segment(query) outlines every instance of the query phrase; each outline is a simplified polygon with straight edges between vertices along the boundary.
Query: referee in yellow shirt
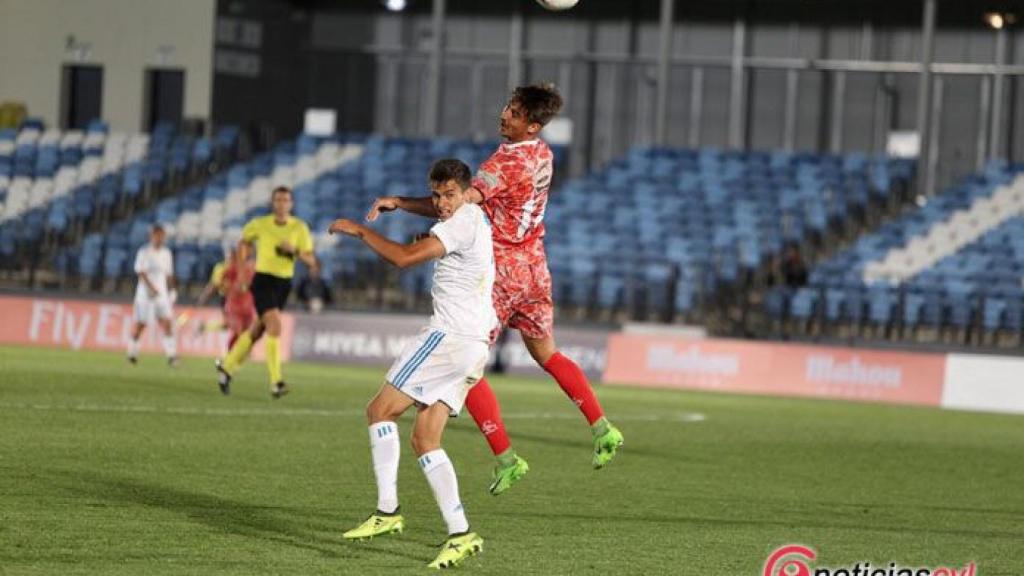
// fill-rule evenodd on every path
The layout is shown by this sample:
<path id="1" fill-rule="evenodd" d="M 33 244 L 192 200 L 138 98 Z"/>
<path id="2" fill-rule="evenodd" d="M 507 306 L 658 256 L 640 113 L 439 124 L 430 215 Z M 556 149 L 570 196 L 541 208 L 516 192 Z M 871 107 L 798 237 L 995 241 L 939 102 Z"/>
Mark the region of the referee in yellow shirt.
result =
<path id="1" fill-rule="evenodd" d="M 281 313 L 289 296 L 296 259 L 302 260 L 309 268 L 310 275 L 318 275 L 319 267 L 313 252 L 313 242 L 307 223 L 291 215 L 293 200 L 291 188 L 280 186 L 272 191 L 272 214 L 252 219 L 243 229 L 239 250 L 243 259 L 247 258 L 249 249 L 254 246 L 256 250 L 255 272 L 250 289 L 254 297 L 257 318 L 249 330 L 240 336 L 223 361 L 217 363 L 218 383 L 223 394 L 229 394 L 231 378 L 248 355 L 255 341 L 266 333 L 266 361 L 270 379 L 272 397 L 276 399 L 290 391 L 283 380 L 279 344 L 281 329 Z"/>

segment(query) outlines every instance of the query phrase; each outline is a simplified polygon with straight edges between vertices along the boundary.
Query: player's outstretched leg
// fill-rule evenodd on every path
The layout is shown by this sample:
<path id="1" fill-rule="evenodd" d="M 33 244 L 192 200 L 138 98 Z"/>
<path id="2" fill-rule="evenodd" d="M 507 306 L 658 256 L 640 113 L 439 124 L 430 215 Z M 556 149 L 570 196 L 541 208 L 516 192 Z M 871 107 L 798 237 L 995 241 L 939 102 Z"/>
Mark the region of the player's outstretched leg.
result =
<path id="1" fill-rule="evenodd" d="M 254 345 L 262 336 L 265 330 L 264 324 L 258 319 L 254 319 L 248 328 L 241 333 L 223 360 L 218 360 L 214 363 L 218 373 L 218 384 L 222 393 L 226 395 L 230 395 L 230 384 L 235 374 L 250 353 Z"/>
<path id="2" fill-rule="evenodd" d="M 404 529 L 404 518 L 400 515 L 397 491 L 397 480 L 400 456 L 400 447 L 398 427 L 395 421 L 410 404 L 411 400 L 386 383 L 367 408 L 371 454 L 378 494 L 377 509 L 362 524 L 344 533 L 343 538 L 351 540 L 362 540 L 384 535 L 401 533 Z"/>
<path id="3" fill-rule="evenodd" d="M 268 335 L 266 341 L 266 348 L 265 350 L 268 373 L 271 385 L 271 394 L 274 399 L 280 398 L 289 392 L 287 384 L 283 381 L 279 341 L 279 336 Z"/>
<path id="4" fill-rule="evenodd" d="M 170 317 L 159 320 L 160 327 L 163 331 L 161 342 L 169 367 L 177 367 L 178 363 L 177 352 L 177 340 L 170 322 Z"/>
<path id="5" fill-rule="evenodd" d="M 225 357 L 222 363 L 222 369 L 228 376 L 232 376 L 241 366 L 247 358 L 252 348 L 254 340 L 251 329 L 242 333 L 238 338 Z"/>
<path id="6" fill-rule="evenodd" d="M 474 532 L 466 532 L 466 533 L 450 535 L 441 546 L 441 550 L 435 560 L 428 565 L 429 568 L 442 569 L 458 566 L 465 559 L 482 551 L 484 540 Z"/>
<path id="7" fill-rule="evenodd" d="M 557 382 L 562 390 L 579 409 L 591 427 L 594 445 L 592 463 L 595 469 L 602 468 L 614 458 L 624 439 L 622 433 L 608 421 L 585 374 L 577 364 L 557 350 L 553 337 L 535 339 L 524 336 L 523 341 L 533 357 Z"/>
<path id="8" fill-rule="evenodd" d="M 343 534 L 343 538 L 347 540 L 368 540 L 378 536 L 393 534 L 401 534 L 405 528 L 404 519 L 396 508 L 395 512 L 387 514 L 380 511 L 376 511 L 367 518 L 363 523 L 356 527 L 347 531 Z"/>
<path id="9" fill-rule="evenodd" d="M 440 444 L 442 433 L 450 411 L 445 404 L 439 402 L 421 409 L 417 416 L 412 439 L 414 448 L 419 456 L 418 462 L 432 490 L 447 527 L 449 535 L 437 556 L 427 567 L 438 569 L 451 568 L 459 565 L 467 558 L 481 551 L 483 546 L 483 539 L 471 531 L 459 493 L 458 482 L 454 467 L 447 454 Z"/>
<path id="10" fill-rule="evenodd" d="M 230 386 L 233 376 L 247 357 L 251 350 L 253 345 L 254 339 L 252 335 L 252 329 L 245 331 L 240 335 L 223 360 L 218 359 L 215 364 L 218 374 L 218 386 L 223 395 L 230 395 Z"/>
<path id="11" fill-rule="evenodd" d="M 228 341 L 227 343 L 229 352 L 241 335 L 242 331 L 230 331 Z"/>
<path id="12" fill-rule="evenodd" d="M 128 362 L 133 365 L 137 364 L 139 351 L 141 346 L 140 341 L 141 335 L 144 330 L 146 325 L 142 323 L 136 323 L 134 326 L 131 334 L 129 340 L 126 354 Z"/>
<path id="13" fill-rule="evenodd" d="M 266 338 L 265 353 L 272 398 L 279 399 L 290 391 L 282 376 L 282 364 L 280 352 L 280 346 L 281 322 L 279 309 L 269 309 L 264 314 L 262 320 L 266 328 Z"/>
<path id="14" fill-rule="evenodd" d="M 386 534 L 401 533 L 404 529 L 404 519 L 399 513 L 397 494 L 397 478 L 400 454 L 400 446 L 397 423 L 390 421 L 383 421 L 370 425 L 369 429 L 371 449 L 374 471 L 378 489 L 378 498 L 377 509 L 360 525 L 344 533 L 343 538 L 348 539 L 363 540 Z"/>
<path id="15" fill-rule="evenodd" d="M 500 495 L 506 491 L 529 471 L 528 463 L 512 449 L 501 415 L 500 407 L 492 389 L 484 377 L 470 389 L 465 401 L 465 405 L 480 430 L 483 434 L 497 460 L 489 490 L 492 495 Z"/>

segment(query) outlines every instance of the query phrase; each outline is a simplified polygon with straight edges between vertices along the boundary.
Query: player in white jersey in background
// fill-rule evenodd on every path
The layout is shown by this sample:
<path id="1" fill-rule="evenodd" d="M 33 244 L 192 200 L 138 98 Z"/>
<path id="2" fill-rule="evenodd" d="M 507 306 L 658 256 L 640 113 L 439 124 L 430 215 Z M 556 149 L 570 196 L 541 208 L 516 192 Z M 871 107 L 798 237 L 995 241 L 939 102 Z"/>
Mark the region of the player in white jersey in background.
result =
<path id="1" fill-rule="evenodd" d="M 154 224 L 151 229 L 149 243 L 141 247 L 136 254 L 134 270 L 138 277 L 138 281 L 133 310 L 134 324 L 128 345 L 127 354 L 128 360 L 133 364 L 137 363 L 140 346 L 140 339 L 147 325 L 155 318 L 162 332 L 161 341 L 169 366 L 177 366 L 177 344 L 171 321 L 174 295 L 171 285 L 173 281 L 173 260 L 171 252 L 164 244 L 166 236 L 164 228 L 159 224 Z"/>
<path id="2" fill-rule="evenodd" d="M 491 226 L 480 207 L 468 201 L 471 173 L 467 165 L 456 159 L 444 159 L 433 163 L 429 175 L 432 199 L 440 221 L 432 227 L 428 237 L 408 245 L 397 244 L 360 224 L 344 219 L 334 221 L 329 231 L 359 238 L 386 261 L 403 268 L 437 259 L 432 285 L 433 313 L 429 325 L 406 348 L 387 374 L 386 381 L 367 408 L 372 459 L 378 490 L 377 510 L 362 524 L 342 535 L 347 539 L 364 539 L 403 531 L 405 522 L 399 512 L 397 481 L 400 454 L 397 419 L 413 404 L 418 410 L 411 439 L 421 467 L 432 489 L 450 534 L 430 568 L 451 568 L 482 549 L 483 540 L 470 529 L 460 498 L 454 467 L 440 444 L 447 418 L 459 415 L 469 389 L 481 378 L 488 358 L 489 335 L 498 323 L 491 299 L 495 273 Z"/>

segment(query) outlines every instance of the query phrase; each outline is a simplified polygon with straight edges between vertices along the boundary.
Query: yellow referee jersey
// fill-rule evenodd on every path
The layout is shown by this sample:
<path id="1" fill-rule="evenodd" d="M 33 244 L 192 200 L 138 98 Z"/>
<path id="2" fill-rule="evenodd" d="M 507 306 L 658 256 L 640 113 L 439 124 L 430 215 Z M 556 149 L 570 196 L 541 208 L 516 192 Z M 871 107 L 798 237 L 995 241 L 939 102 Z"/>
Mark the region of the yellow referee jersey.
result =
<path id="1" fill-rule="evenodd" d="M 243 227 L 242 240 L 255 244 L 257 256 L 255 272 L 290 279 L 294 274 L 295 257 L 289 257 L 278 252 L 277 247 L 287 241 L 296 250 L 296 256 L 300 253 L 313 251 L 313 242 L 307 223 L 290 215 L 286 224 L 275 223 L 274 214 L 265 216 L 254 218 Z"/>

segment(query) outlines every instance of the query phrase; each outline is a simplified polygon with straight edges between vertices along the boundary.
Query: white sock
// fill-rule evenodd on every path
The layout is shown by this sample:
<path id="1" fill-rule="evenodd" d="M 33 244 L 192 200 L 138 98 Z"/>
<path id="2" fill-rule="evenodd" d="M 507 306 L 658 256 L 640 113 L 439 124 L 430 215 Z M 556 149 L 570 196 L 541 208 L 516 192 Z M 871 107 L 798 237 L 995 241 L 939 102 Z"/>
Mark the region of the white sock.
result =
<path id="1" fill-rule="evenodd" d="M 369 432 L 373 465 L 378 491 L 378 498 L 377 509 L 382 512 L 390 513 L 398 509 L 397 481 L 400 453 L 400 444 L 397 423 L 386 421 L 370 425 Z"/>
<path id="2" fill-rule="evenodd" d="M 169 336 L 166 335 L 162 337 L 162 344 L 165 354 L 168 358 L 172 358 L 177 356 L 177 345 L 176 338 L 173 334 Z"/>
<path id="3" fill-rule="evenodd" d="M 449 534 L 454 534 L 467 532 L 469 527 L 459 495 L 457 478 L 452 463 L 443 449 L 438 449 L 422 455 L 419 459 L 420 465 L 434 493 L 438 506 L 447 525 Z"/>
<path id="4" fill-rule="evenodd" d="M 136 358 L 139 352 L 140 344 L 139 340 L 135 339 L 129 338 L 127 350 L 127 356 L 131 358 Z"/>

